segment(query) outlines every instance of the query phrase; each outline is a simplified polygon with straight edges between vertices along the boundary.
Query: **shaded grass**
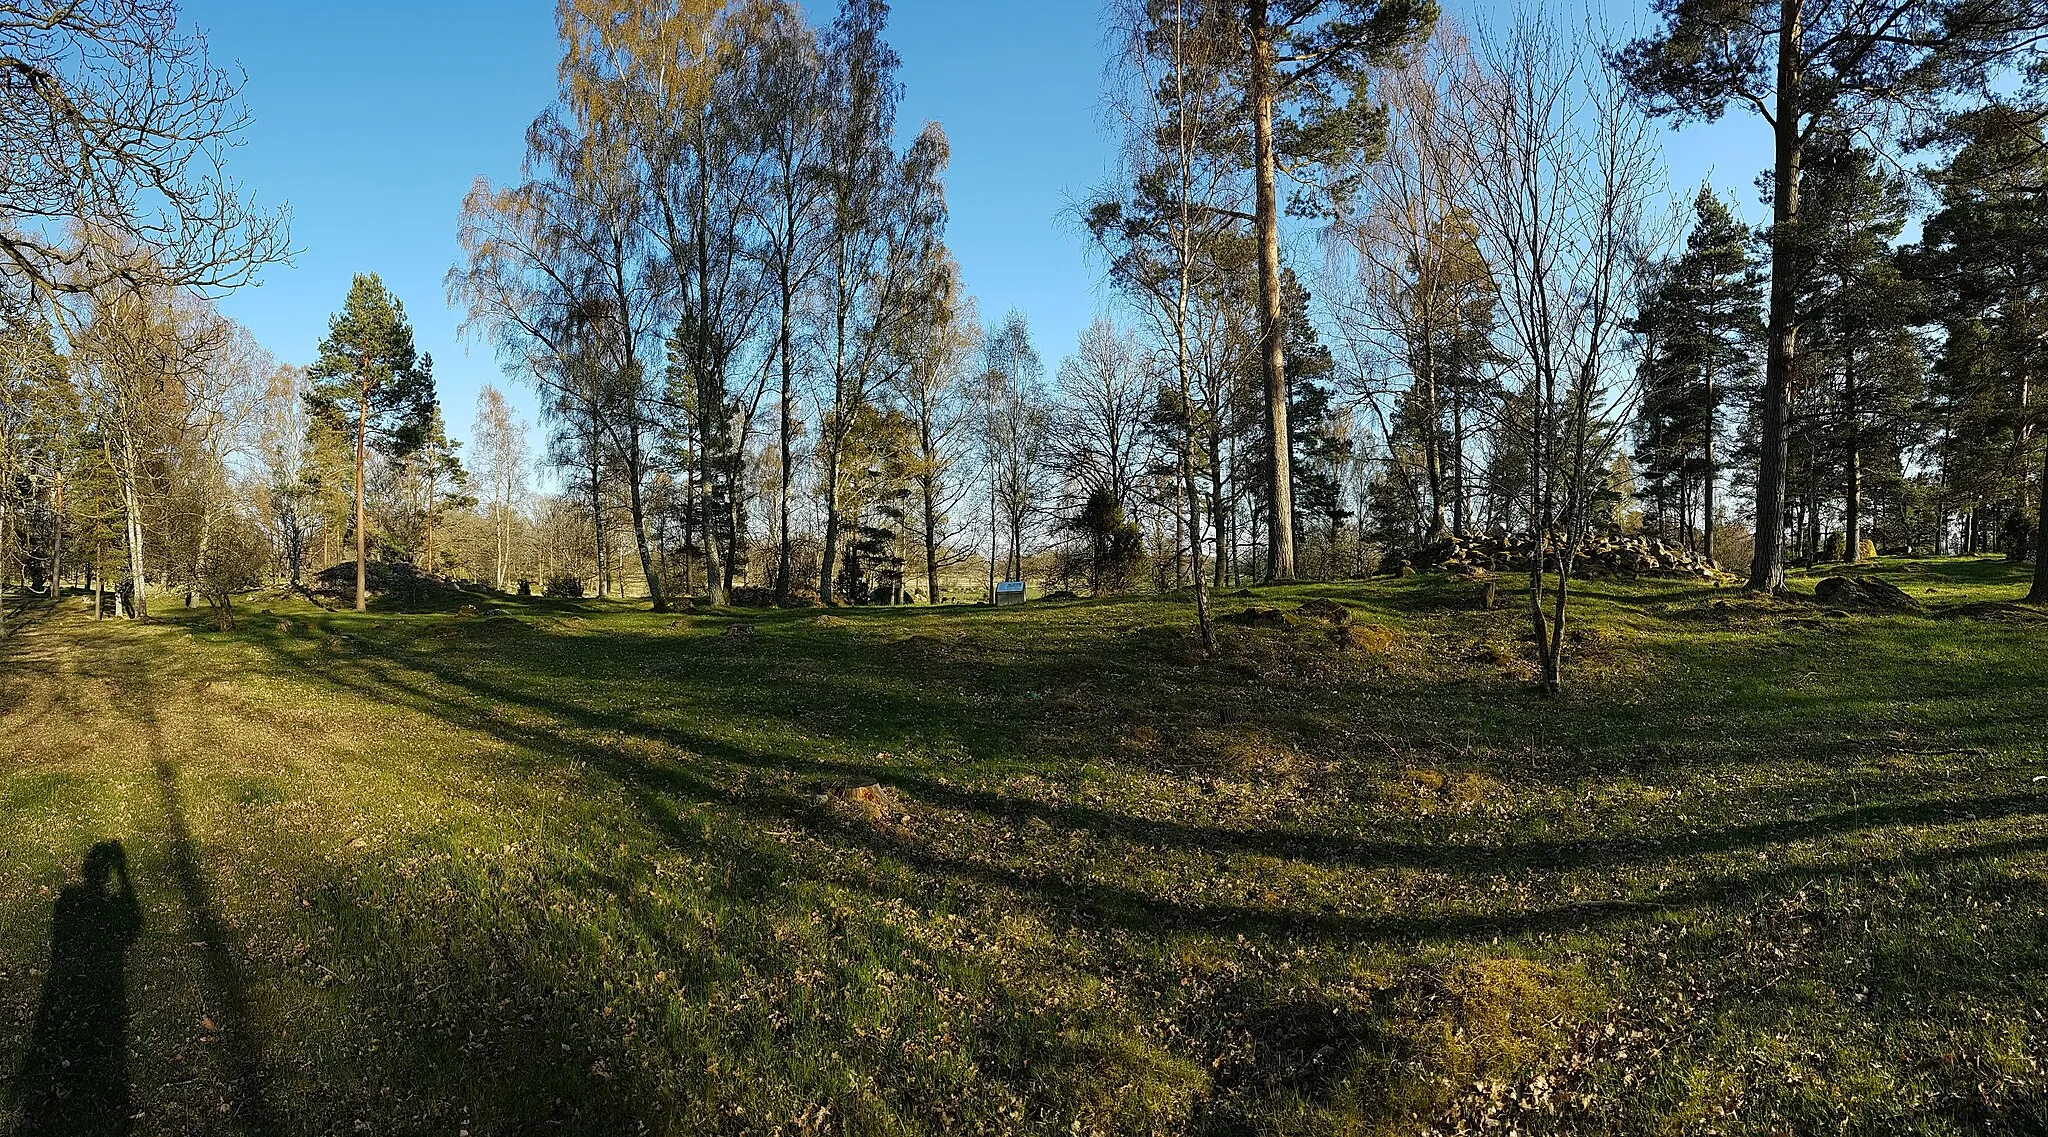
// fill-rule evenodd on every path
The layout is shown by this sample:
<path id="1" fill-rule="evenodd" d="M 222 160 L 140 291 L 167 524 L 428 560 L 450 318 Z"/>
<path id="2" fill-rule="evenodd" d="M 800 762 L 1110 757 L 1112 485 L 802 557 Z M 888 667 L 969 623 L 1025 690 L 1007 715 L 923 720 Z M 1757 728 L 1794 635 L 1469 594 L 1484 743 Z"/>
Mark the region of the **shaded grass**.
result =
<path id="1" fill-rule="evenodd" d="M 1338 640 L 1312 619 L 1287 632 L 1228 627 L 1219 661 L 1192 660 L 1187 605 L 1161 598 L 981 609 L 646 614 L 606 601 L 502 600 L 502 618 L 331 612 L 279 600 L 226 636 L 192 621 L 133 629 L 46 608 L 0 653 L 0 799 L 9 867 L 0 912 L 0 1060 L 19 1070 L 53 896 L 95 840 L 127 842 L 145 915 L 129 1004 L 138 1131 L 183 1132 L 613 1132 L 1392 1133 L 1508 1122 L 1548 1132 L 2035 1131 L 2048 1124 L 2042 1061 L 2048 840 L 2039 628 L 1938 613 L 2019 595 L 2022 570 L 1983 559 L 1890 563 L 1877 570 L 1938 610 L 1932 615 L 1836 618 L 1797 598 L 1762 602 L 1663 582 L 1586 582 L 1564 698 L 1530 693 L 1518 614 L 1468 610 L 1464 586 L 1441 579 L 1263 588 L 1221 607 L 1339 600 L 1375 635 Z M 878 818 L 818 807 L 815 794 L 845 780 L 883 784 L 893 800 Z"/>

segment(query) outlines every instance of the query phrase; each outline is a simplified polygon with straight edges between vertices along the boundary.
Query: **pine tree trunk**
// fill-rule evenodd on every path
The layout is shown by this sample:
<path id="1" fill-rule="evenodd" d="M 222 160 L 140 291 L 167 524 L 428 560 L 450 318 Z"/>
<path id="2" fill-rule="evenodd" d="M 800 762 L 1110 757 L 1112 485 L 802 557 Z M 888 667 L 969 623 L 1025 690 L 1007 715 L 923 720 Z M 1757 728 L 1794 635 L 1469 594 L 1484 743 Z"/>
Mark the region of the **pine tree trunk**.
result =
<path id="1" fill-rule="evenodd" d="M 1762 401 L 1761 449 L 1755 501 L 1756 520 L 1755 548 L 1748 590 L 1775 592 L 1784 590 L 1784 512 L 1789 446 L 1792 378 L 1798 331 L 1793 260 L 1799 216 L 1799 189 L 1804 144 L 1801 128 L 1799 56 L 1802 45 L 1803 0 L 1781 0 L 1775 107 L 1775 146 L 1771 282 L 1768 325 L 1769 345 Z"/>
<path id="2" fill-rule="evenodd" d="M 1703 526 L 1702 555 L 1711 564 L 1714 560 L 1714 533 L 1716 521 L 1716 487 L 1718 476 L 1716 438 L 1717 426 L 1717 396 L 1713 366 L 1710 360 L 1705 373 L 1706 418 L 1705 427 L 1703 485 Z"/>
<path id="3" fill-rule="evenodd" d="M 367 598 L 365 500 L 366 440 L 367 431 L 368 381 L 366 377 L 359 383 L 358 430 L 355 451 L 355 492 L 356 570 L 355 611 L 366 612 Z"/>
<path id="4" fill-rule="evenodd" d="M 1848 431 L 1847 440 L 1845 500 L 1845 560 L 1852 564 L 1861 563 L 1862 501 L 1862 459 L 1860 444 L 1858 396 L 1854 367 L 1854 351 L 1848 354 L 1845 371 Z"/>
<path id="5" fill-rule="evenodd" d="M 1277 203 L 1277 162 L 1274 136 L 1275 82 L 1274 33 L 1268 23 L 1268 0 L 1248 0 L 1248 18 L 1251 47 L 1249 94 L 1254 121 L 1255 227 L 1259 254 L 1258 277 L 1261 322 L 1261 343 L 1269 452 L 1265 463 L 1270 489 L 1269 499 L 1267 580 L 1289 581 L 1295 577 L 1291 488 L 1291 450 L 1285 368 L 1285 334 L 1279 252 L 1279 211 Z"/>
<path id="6" fill-rule="evenodd" d="M 2030 590 L 2026 598 L 2027 602 L 2037 604 L 2048 603 L 2048 447 L 2044 447 L 2043 454 L 2042 479 L 2038 501 L 2035 541 L 2035 563 Z"/>

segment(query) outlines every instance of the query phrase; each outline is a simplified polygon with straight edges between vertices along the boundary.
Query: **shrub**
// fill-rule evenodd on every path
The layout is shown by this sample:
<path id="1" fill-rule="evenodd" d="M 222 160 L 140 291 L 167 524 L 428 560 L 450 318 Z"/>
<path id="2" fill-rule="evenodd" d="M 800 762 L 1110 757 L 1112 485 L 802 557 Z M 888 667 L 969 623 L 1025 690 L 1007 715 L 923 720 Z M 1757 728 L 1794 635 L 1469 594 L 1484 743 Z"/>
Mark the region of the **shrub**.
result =
<path id="1" fill-rule="evenodd" d="M 564 573 L 549 576 L 544 582 L 543 595 L 549 598 L 582 598 L 585 594 L 584 580 L 579 576 Z"/>

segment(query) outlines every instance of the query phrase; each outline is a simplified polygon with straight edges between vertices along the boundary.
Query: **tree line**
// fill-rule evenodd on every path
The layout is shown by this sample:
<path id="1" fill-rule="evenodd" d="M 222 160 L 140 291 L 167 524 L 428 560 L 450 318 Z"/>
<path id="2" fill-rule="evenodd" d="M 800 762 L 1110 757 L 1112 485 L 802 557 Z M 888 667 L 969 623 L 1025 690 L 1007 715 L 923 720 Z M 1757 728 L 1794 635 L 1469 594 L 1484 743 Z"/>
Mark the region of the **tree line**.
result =
<path id="1" fill-rule="evenodd" d="M 87 132 L 7 177 L 6 566 L 33 587 L 114 554 L 138 615 L 147 578 L 202 589 L 226 531 L 246 521 L 258 575 L 388 559 L 508 586 L 533 576 L 652 600 L 889 602 L 989 596 L 998 578 L 1095 591 L 1188 588 L 1207 639 L 1208 591 L 1230 582 L 1367 574 L 1381 553 L 1484 530 L 1541 535 L 1527 603 L 1554 684 L 1577 542 L 1599 529 L 1641 529 L 1748 570 L 1752 588 L 1782 589 L 1787 560 L 1862 559 L 1875 547 L 2029 553 L 2037 542 L 2048 449 L 2038 422 L 2044 9 L 2038 0 L 1752 0 L 1710 7 L 1658 0 L 1658 31 L 1628 44 L 1540 10 L 1467 32 L 1412 0 L 1113 0 L 1105 105 L 1121 139 L 1119 174 L 1075 211 L 1118 302 L 1049 368 L 1022 312 L 984 322 L 946 245 L 948 140 L 939 125 L 898 122 L 902 85 L 882 0 L 847 0 L 821 25 L 788 0 L 561 0 L 558 97 L 532 121 L 518 177 L 477 183 L 461 206 L 446 297 L 541 407 L 535 448 L 496 391 L 484 401 L 465 468 L 396 300 L 370 275 L 356 280 L 309 369 L 276 368 L 207 302 L 282 255 L 284 215 L 263 213 L 205 163 L 239 127 L 239 92 L 176 27 L 168 0 L 102 0 L 49 30 L 4 23 L 16 55 L 39 59 L 161 135 L 192 183 L 139 196 L 111 184 L 90 215 L 72 216 L 49 187 L 121 167 Z M 1760 118 L 1774 142 L 1757 183 L 1767 225 L 1705 188 L 1680 212 L 1665 181 L 1660 125 L 1732 113 Z M 170 94 L 140 99 L 91 48 L 112 20 L 156 26 Z M 26 89 L 47 118 L 84 105 Z"/>

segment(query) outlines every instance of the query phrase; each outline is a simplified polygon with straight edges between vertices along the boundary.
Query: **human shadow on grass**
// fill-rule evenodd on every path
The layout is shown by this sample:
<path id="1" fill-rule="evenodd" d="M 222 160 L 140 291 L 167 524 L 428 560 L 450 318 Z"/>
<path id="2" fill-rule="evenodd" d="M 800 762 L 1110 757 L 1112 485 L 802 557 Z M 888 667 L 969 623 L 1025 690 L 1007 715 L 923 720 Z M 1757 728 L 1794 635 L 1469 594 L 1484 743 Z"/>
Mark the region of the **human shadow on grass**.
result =
<path id="1" fill-rule="evenodd" d="M 107 1137 L 130 1133 L 131 1104 L 127 1063 L 127 953 L 141 931 L 142 918 L 121 842 L 107 841 L 94 845 L 84 856 L 79 879 L 61 889 L 52 914 L 49 962 L 33 1029 L 15 1085 L 12 1104 L 17 1137 Z"/>

